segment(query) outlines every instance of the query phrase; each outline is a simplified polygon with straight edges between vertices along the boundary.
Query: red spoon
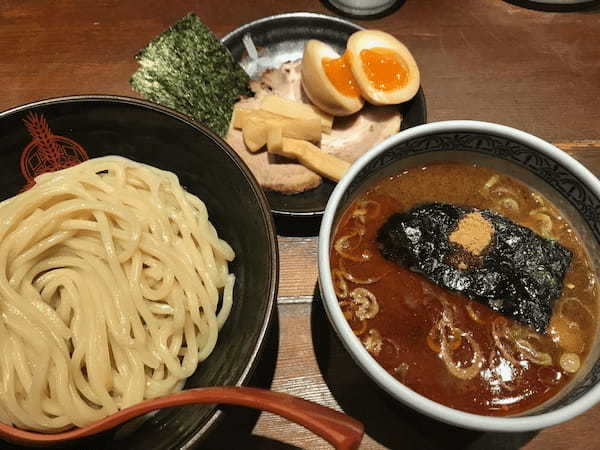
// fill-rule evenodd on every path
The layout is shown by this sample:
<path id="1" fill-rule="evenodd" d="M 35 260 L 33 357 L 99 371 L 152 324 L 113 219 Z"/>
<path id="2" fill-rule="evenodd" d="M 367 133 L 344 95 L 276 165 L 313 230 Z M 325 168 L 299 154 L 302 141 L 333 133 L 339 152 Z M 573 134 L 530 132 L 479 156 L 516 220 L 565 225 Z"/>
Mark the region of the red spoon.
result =
<path id="1" fill-rule="evenodd" d="M 227 404 L 245 406 L 267 411 L 277 414 L 303 426 L 326 440 L 339 450 L 348 450 L 357 449 L 364 432 L 363 424 L 342 413 L 306 400 L 286 394 L 251 387 L 212 387 L 187 390 L 159 398 L 142 402 L 120 411 L 90 425 L 59 433 L 49 434 L 21 430 L 12 426 L 0 423 L 0 437 L 14 443 L 39 446 L 54 444 L 88 436 L 110 429 L 131 419 L 161 408 L 189 404 Z"/>

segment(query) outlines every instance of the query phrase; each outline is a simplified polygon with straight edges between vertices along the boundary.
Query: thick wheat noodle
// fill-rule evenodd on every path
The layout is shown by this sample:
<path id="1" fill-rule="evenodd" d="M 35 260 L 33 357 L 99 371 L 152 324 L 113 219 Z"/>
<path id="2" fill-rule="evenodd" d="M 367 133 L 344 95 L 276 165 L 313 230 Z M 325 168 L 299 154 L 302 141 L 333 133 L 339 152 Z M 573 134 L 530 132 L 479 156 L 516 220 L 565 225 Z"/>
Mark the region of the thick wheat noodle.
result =
<path id="1" fill-rule="evenodd" d="M 51 432 L 75 426 L 84 426 L 135 403 L 178 390 L 214 348 L 219 330 L 231 310 L 234 276 L 228 272 L 228 264 L 235 256 L 231 247 L 217 235 L 202 201 L 183 190 L 174 174 L 116 156 L 109 156 L 90 160 L 74 167 L 37 177 L 35 187 L 0 204 L 0 421 L 23 428 Z"/>

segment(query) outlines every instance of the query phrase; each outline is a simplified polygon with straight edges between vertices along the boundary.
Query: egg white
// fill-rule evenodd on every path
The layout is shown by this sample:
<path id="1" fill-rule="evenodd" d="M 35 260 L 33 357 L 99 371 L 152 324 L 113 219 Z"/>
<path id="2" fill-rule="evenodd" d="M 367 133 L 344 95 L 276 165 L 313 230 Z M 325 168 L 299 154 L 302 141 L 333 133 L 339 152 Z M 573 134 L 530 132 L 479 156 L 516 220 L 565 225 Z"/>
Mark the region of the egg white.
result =
<path id="1" fill-rule="evenodd" d="M 350 115 L 362 109 L 365 100 L 360 96 L 354 97 L 347 96 L 338 91 L 326 74 L 322 62 L 323 58 L 330 58 L 335 59 L 341 56 L 328 45 L 318 40 L 309 40 L 305 46 L 302 62 L 302 84 L 304 91 L 313 104 L 324 111 L 335 116 L 345 116 Z"/>
<path id="2" fill-rule="evenodd" d="M 411 99 L 418 91 L 420 84 L 420 73 L 416 61 L 408 48 L 393 36 L 385 32 L 377 30 L 362 30 L 352 34 L 347 43 L 347 49 L 352 72 L 363 97 L 373 105 L 386 105 L 402 103 Z M 366 75 L 360 55 L 362 50 L 376 47 L 390 49 L 396 54 L 400 62 L 407 71 L 408 77 L 407 83 L 400 88 L 386 91 L 375 88 Z"/>

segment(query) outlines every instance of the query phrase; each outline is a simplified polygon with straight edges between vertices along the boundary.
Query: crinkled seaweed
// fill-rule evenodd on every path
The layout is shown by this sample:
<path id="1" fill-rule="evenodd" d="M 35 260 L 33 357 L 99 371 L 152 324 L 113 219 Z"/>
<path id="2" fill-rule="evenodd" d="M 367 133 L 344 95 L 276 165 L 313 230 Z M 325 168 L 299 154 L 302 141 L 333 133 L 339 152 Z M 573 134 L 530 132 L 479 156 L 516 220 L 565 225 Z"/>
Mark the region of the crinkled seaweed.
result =
<path id="1" fill-rule="evenodd" d="M 381 253 L 386 258 L 420 273 L 439 285 L 478 301 L 512 319 L 531 326 L 539 332 L 545 331 L 551 316 L 554 300 L 561 295 L 564 277 L 572 258 L 572 252 L 555 241 L 543 238 L 528 228 L 519 225 L 498 214 L 491 211 L 440 203 L 422 204 L 405 213 L 398 213 L 391 216 L 378 232 L 377 239 Z M 456 256 L 464 252 L 460 245 L 449 241 L 448 237 L 456 228 L 459 221 L 464 215 L 477 211 L 494 226 L 494 231 L 489 245 L 481 256 L 471 258 L 466 268 L 456 264 Z"/>
<path id="2" fill-rule="evenodd" d="M 201 121 L 220 136 L 226 136 L 234 105 L 240 96 L 250 96 L 251 92 L 248 87 L 249 77 L 235 61 L 229 51 L 199 19 L 195 14 L 188 14 L 155 38 L 135 56 L 140 66 L 131 79 L 131 86 L 145 98 L 183 113 Z"/>

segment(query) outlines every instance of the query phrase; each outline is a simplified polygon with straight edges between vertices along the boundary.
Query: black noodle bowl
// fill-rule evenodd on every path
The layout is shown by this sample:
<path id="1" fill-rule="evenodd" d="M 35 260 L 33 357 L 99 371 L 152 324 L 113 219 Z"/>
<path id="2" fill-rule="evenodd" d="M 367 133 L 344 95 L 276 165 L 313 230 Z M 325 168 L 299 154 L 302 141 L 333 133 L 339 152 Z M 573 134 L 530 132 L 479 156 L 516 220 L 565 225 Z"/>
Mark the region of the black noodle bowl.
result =
<path id="1" fill-rule="evenodd" d="M 216 348 L 187 381 L 184 388 L 246 384 L 258 361 L 272 316 L 277 292 L 278 276 L 278 258 L 276 237 L 269 206 L 261 189 L 246 166 L 226 143 L 203 126 L 169 109 L 147 102 L 125 97 L 92 95 L 68 97 L 45 100 L 11 109 L 0 114 L 0 161 L 1 165 L 0 190 L 2 199 L 14 196 L 31 182 L 32 177 L 49 168 L 55 170 L 73 161 L 109 155 L 118 155 L 175 173 L 186 190 L 196 195 L 206 204 L 210 220 L 222 238 L 233 247 L 236 257 L 229 270 L 236 275 L 233 309 L 219 335 Z M 202 438 L 219 419 L 221 412 L 215 405 L 192 405 L 164 410 L 87 441 L 96 448 L 160 449 L 187 448 Z M 44 145 L 35 133 L 42 133 L 47 138 Z M 33 120 L 40 126 L 35 128 L 26 125 Z M 53 160 L 52 151 L 59 152 Z"/>

